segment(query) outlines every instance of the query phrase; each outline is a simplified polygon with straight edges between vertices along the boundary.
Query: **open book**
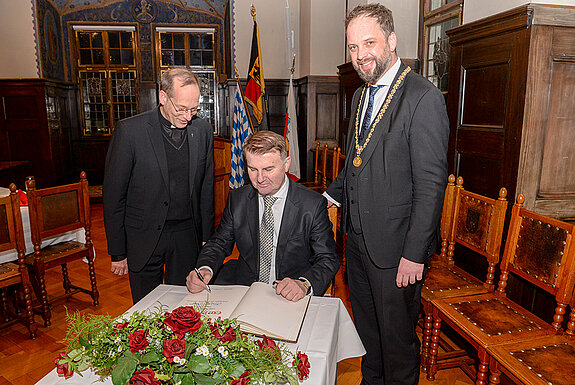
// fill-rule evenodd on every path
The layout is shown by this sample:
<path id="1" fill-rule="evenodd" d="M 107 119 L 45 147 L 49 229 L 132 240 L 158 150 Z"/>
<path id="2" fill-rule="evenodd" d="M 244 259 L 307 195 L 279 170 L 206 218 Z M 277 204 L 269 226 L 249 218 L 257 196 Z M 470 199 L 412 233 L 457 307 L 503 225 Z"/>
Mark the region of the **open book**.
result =
<path id="1" fill-rule="evenodd" d="M 227 285 L 229 286 L 210 285 L 211 293 L 205 291 L 195 294 L 189 294 L 176 306 L 193 306 L 197 309 L 205 309 L 204 313 L 212 319 L 222 318 L 237 318 L 241 331 L 257 335 L 265 335 L 271 338 L 292 342 L 296 342 L 303 322 L 310 298 L 306 296 L 298 302 L 292 302 L 275 293 L 275 288 L 268 284 L 260 282 L 255 282 L 251 286 Z"/>

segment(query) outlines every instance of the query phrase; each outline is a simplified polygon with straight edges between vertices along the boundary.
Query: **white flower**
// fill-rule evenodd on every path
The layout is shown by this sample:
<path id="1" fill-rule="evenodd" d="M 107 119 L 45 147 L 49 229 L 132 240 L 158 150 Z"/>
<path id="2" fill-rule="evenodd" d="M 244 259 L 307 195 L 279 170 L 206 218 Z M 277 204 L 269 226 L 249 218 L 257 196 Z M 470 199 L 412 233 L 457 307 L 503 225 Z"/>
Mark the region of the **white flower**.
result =
<path id="1" fill-rule="evenodd" d="M 219 346 L 217 350 L 218 350 L 218 351 L 221 355 L 223 358 L 227 358 L 228 354 L 228 352 L 225 348 L 224 346 Z"/>
<path id="2" fill-rule="evenodd" d="M 118 346 L 117 350 L 119 354 L 122 350 L 122 346 L 120 346 L 122 345 Z"/>

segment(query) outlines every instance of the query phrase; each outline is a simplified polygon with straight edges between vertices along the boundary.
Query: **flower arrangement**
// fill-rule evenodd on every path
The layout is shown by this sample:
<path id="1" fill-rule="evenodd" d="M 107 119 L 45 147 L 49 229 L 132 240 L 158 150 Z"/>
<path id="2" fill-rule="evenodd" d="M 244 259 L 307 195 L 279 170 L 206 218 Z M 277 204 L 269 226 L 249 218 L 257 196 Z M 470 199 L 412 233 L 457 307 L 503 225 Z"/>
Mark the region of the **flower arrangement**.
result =
<path id="1" fill-rule="evenodd" d="M 67 378 L 90 368 L 103 379 L 111 376 L 114 385 L 163 385 L 167 384 L 182 385 L 214 385 L 218 384 L 235 385 L 246 385 L 287 383 L 294 385 L 308 377 L 310 365 L 307 356 L 299 351 L 293 355 L 284 344 L 278 344 L 264 336 L 262 340 L 241 332 L 235 319 L 220 319 L 211 321 L 191 306 L 180 307 L 168 313 L 162 305 L 150 313 L 135 312 L 127 318 L 115 318 L 99 315 L 85 315 L 79 312 L 67 315 L 69 326 L 66 338 L 68 345 L 65 353 L 61 353 L 55 361 L 58 374 Z"/>

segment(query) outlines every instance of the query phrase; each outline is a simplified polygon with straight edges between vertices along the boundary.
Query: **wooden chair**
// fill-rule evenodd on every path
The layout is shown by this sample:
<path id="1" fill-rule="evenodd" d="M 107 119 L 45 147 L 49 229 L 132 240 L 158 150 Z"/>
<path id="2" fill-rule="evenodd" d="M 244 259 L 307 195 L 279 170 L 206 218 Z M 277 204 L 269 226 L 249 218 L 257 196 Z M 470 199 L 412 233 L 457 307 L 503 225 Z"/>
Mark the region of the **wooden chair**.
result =
<path id="1" fill-rule="evenodd" d="M 332 149 L 326 149 L 326 166 L 322 183 L 322 191 L 325 191 L 330 183 L 335 179 L 341 170 L 340 166 L 341 152 L 340 147 L 336 146 Z"/>
<path id="2" fill-rule="evenodd" d="M 425 278 L 421 296 L 421 302 L 425 316 L 422 346 L 422 363 L 425 367 L 429 354 L 433 322 L 432 301 L 437 299 L 482 294 L 494 291 L 494 277 L 495 267 L 499 260 L 502 237 L 507 206 L 506 196 L 507 192 L 505 188 L 501 188 L 498 199 L 493 199 L 467 191 L 463 189 L 463 179 L 459 177 L 455 186 L 455 176 L 450 175 L 446 189 L 442 214 L 441 227 L 442 246 L 440 255 L 433 258 Z M 484 281 L 480 280 L 454 264 L 454 252 L 456 243 L 467 249 L 477 253 L 486 259 L 488 266 L 486 277 Z M 439 342 L 447 353 L 441 356 L 441 367 L 450 367 L 459 366 L 457 358 L 466 355 L 465 351 L 453 349 L 450 345 Z"/>
<path id="3" fill-rule="evenodd" d="M 2 309 L 4 316 L 4 321 L 10 324 L 12 320 L 20 320 L 27 328 L 32 339 L 36 338 L 37 327 L 34 321 L 31 294 L 31 287 L 28 274 L 27 267 L 25 263 L 25 246 L 19 200 L 15 185 L 11 183 L 10 188 L 10 196 L 0 198 L 0 252 L 13 250 L 17 252 L 18 258 L 16 262 L 7 262 L 0 264 L 0 286 L 2 305 Z M 15 294 L 15 305 L 16 314 L 12 317 L 7 302 L 6 290 L 9 286 L 19 285 L 19 293 Z M 20 308 L 20 301 L 24 306 L 23 313 Z"/>
<path id="4" fill-rule="evenodd" d="M 574 383 L 575 357 L 575 296 L 573 296 L 570 305 L 571 309 L 570 318 L 563 336 L 551 335 L 488 347 L 487 351 L 490 357 L 490 371 L 489 384 L 499 384 L 501 372 L 518 384 L 549 385 L 547 384 L 565 385 Z"/>
<path id="5" fill-rule="evenodd" d="M 94 265 L 94 251 L 91 238 L 90 207 L 89 203 L 88 184 L 86 173 L 82 172 L 80 178 L 80 182 L 71 184 L 43 189 L 35 189 L 34 180 L 26 181 L 30 215 L 31 233 L 34 246 L 34 253 L 26 256 L 26 262 L 30 268 L 32 281 L 34 288 L 41 303 L 41 311 L 45 325 L 49 327 L 51 317 L 49 304 L 60 298 L 65 297 L 81 292 L 91 295 L 93 303 L 97 307 L 99 294 L 97 289 Z M 71 283 L 66 263 L 80 259 L 87 259 L 87 264 L 91 289 L 84 289 Z M 45 269 L 60 265 L 62 270 L 64 294 L 48 299 L 44 275 Z M 74 241 L 68 241 L 45 247 L 41 247 L 43 239 L 83 228 L 85 232 L 85 243 Z"/>
<path id="6" fill-rule="evenodd" d="M 337 242 L 338 217 L 338 207 L 334 205 L 333 205 L 328 208 L 328 214 L 330 221 L 332 224 L 332 229 L 334 236 L 334 240 Z M 335 278 L 330 284 L 327 289 L 324 295 L 325 296 L 335 296 Z"/>
<path id="7" fill-rule="evenodd" d="M 433 326 L 428 371 L 428 376 L 433 377 L 437 370 L 437 343 L 442 322 L 445 322 L 477 349 L 479 361 L 476 384 L 482 385 L 486 384 L 490 358 L 487 348 L 514 341 L 523 341 L 556 334 L 561 331 L 561 325 L 567 304 L 571 301 L 573 293 L 573 274 L 575 274 L 575 248 L 572 241 L 574 226 L 558 220 L 535 213 L 524 208 L 524 195 L 519 195 L 513 209 L 504 253 L 501 264 L 501 274 L 497 289 L 494 293 L 433 300 Z M 548 324 L 506 297 L 505 290 L 510 272 L 537 286 L 555 297 L 557 303 L 552 324 Z"/>
<path id="8" fill-rule="evenodd" d="M 302 184 L 307 187 L 315 191 L 321 192 L 326 189 L 324 187 L 324 179 L 326 171 L 327 163 L 327 155 L 328 145 L 321 146 L 321 142 L 317 141 L 315 151 L 314 182 L 303 182 Z"/>

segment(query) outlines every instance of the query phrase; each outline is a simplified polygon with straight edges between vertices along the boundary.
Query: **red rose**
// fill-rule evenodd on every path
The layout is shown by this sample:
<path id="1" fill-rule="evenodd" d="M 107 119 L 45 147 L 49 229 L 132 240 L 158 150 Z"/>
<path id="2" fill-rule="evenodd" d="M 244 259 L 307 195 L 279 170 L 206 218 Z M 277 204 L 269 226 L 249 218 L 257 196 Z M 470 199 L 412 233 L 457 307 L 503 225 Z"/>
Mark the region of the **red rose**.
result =
<path id="1" fill-rule="evenodd" d="M 176 308 L 172 313 L 167 313 L 164 322 L 175 333 L 178 338 L 182 338 L 188 332 L 193 333 L 199 329 L 202 324 L 200 313 L 195 311 L 192 306 L 187 306 L 183 307 Z"/>
<path id="2" fill-rule="evenodd" d="M 310 368 L 310 364 L 307 355 L 298 351 L 297 354 L 297 358 L 293 361 L 292 365 L 295 367 L 297 363 L 297 373 L 300 381 L 302 381 L 308 377 L 309 376 Z"/>
<path id="3" fill-rule="evenodd" d="M 57 359 L 55 359 L 55 363 L 58 375 L 67 378 L 71 377 L 73 374 L 74 370 L 69 367 L 69 356 L 65 353 L 60 353 Z"/>
<path id="4" fill-rule="evenodd" d="M 220 330 L 217 326 L 213 325 L 212 324 L 211 328 L 213 335 L 220 341 L 224 342 L 228 342 L 235 341 L 236 339 L 236 334 L 234 329 L 230 326 L 226 329 L 224 333 L 222 334 Z"/>
<path id="5" fill-rule="evenodd" d="M 262 341 L 256 341 L 257 344 L 262 351 L 275 351 L 277 348 L 276 344 L 272 339 L 268 339 L 264 334 Z"/>
<path id="6" fill-rule="evenodd" d="M 230 385 L 248 385 L 250 381 L 250 377 L 248 376 L 252 373 L 248 370 L 247 370 L 237 379 L 232 381 L 232 384 Z"/>
<path id="7" fill-rule="evenodd" d="M 128 327 L 128 323 L 129 322 L 125 321 L 122 323 L 117 323 L 114 327 L 114 329 L 118 330 L 125 329 Z"/>
<path id="8" fill-rule="evenodd" d="M 179 339 L 170 339 L 163 341 L 163 349 L 164 347 L 163 353 L 169 363 L 173 363 L 173 359 L 177 356 L 184 359 L 184 355 L 186 342 L 187 341 Z"/>
<path id="9" fill-rule="evenodd" d="M 130 380 L 130 385 L 161 385 L 161 382 L 155 378 L 154 370 L 147 368 L 146 369 L 135 372 Z"/>
<path id="10" fill-rule="evenodd" d="M 134 353 L 145 349 L 149 345 L 149 341 L 147 339 L 147 335 L 148 335 L 147 331 L 137 330 L 132 333 L 129 337 L 129 341 L 130 351 Z"/>

